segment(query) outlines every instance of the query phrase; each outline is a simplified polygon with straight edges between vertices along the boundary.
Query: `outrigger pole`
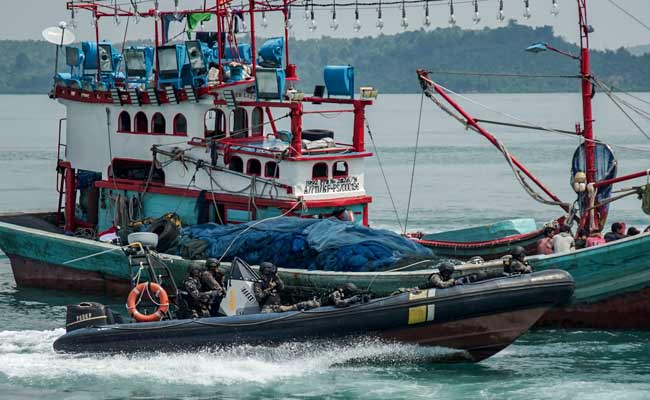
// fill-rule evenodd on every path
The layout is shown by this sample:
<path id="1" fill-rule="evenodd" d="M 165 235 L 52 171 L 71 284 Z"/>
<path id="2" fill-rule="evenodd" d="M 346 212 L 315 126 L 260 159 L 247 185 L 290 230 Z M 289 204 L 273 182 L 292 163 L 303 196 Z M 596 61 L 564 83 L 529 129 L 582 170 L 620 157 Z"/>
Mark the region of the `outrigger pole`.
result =
<path id="1" fill-rule="evenodd" d="M 476 130 L 480 134 L 490 141 L 494 146 L 502 150 L 500 143 L 494 136 L 478 124 L 478 122 L 449 96 L 444 89 L 429 78 L 427 71 L 419 69 L 417 71 L 418 77 L 423 87 L 428 87 L 432 88 L 452 106 L 456 111 L 460 113 L 465 120 L 467 124 Z M 548 188 L 534 175 L 513 155 L 509 153 L 509 158 L 516 167 L 530 179 L 546 194 L 553 200 L 559 204 L 566 212 L 570 212 L 570 207 L 565 203 Z"/>

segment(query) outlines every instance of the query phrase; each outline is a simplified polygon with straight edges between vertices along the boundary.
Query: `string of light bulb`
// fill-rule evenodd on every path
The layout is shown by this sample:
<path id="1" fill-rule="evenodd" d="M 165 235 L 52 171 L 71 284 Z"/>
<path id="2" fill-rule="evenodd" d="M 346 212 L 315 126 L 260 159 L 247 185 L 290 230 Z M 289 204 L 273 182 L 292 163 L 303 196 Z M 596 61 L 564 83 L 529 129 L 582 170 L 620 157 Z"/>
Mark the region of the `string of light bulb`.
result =
<path id="1" fill-rule="evenodd" d="M 407 8 L 422 7 L 423 11 L 422 26 L 427 27 L 431 26 L 431 19 L 430 6 L 440 6 L 449 5 L 449 17 L 448 22 L 450 26 L 456 25 L 457 21 L 455 10 L 455 6 L 461 4 L 471 4 L 473 8 L 472 22 L 479 24 L 482 20 L 479 8 L 479 3 L 497 3 L 496 22 L 503 22 L 506 18 L 504 0 L 399 0 L 355 1 L 339 2 L 333 0 L 329 2 L 310 0 L 266 0 L 265 4 L 269 9 L 287 6 L 287 11 L 285 23 L 289 29 L 293 28 L 291 9 L 300 6 L 304 8 L 304 20 L 311 32 L 317 31 L 316 10 L 327 8 L 331 17 L 329 28 L 334 32 L 340 27 L 337 18 L 337 9 L 354 9 L 354 15 L 353 30 L 358 33 L 362 27 L 359 10 L 374 9 L 378 15 L 375 26 L 379 31 L 384 28 L 383 9 L 399 9 L 401 13 L 400 25 L 402 29 L 406 30 L 410 24 L 407 18 Z M 153 17 L 159 21 L 160 0 L 98 0 L 94 0 L 94 4 L 107 4 L 116 12 L 114 17 L 116 26 L 120 24 L 118 11 L 123 11 L 121 7 L 129 6 L 130 10 L 135 16 L 135 22 L 138 23 L 138 17 L 148 16 L 139 12 L 141 4 L 153 4 L 154 8 Z M 88 3 L 81 0 L 70 0 L 71 20 L 67 25 L 73 28 L 77 26 L 74 3 Z M 523 0 L 523 18 L 527 20 L 532 17 L 531 0 Z M 556 17 L 559 13 L 559 0 L 550 0 L 551 4 L 550 14 Z M 260 25 L 265 30 L 269 25 L 265 9 L 256 11 L 262 13 Z M 175 16 L 180 19 L 179 0 L 171 0 Z M 245 13 L 249 11 L 247 2 L 241 0 L 238 9 Z M 248 28 L 246 20 L 242 19 L 240 31 L 247 32 Z M 94 14 L 91 20 L 91 25 L 95 26 L 97 18 Z M 202 9 L 207 10 L 206 6 L 209 2 L 204 0 Z M 543 0 L 534 0 L 535 4 Z"/>

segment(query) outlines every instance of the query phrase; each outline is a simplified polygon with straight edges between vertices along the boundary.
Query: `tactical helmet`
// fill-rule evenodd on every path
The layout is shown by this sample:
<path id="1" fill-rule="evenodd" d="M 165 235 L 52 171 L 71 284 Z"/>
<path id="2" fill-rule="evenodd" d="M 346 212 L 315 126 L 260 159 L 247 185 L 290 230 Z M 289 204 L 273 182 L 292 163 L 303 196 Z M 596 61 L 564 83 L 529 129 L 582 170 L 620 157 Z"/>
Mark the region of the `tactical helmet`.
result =
<path id="1" fill-rule="evenodd" d="M 263 262 L 260 264 L 260 268 L 259 270 L 262 275 L 269 276 L 274 276 L 277 272 L 277 268 L 273 263 L 269 262 Z"/>
<path id="2" fill-rule="evenodd" d="M 518 260 L 523 260 L 526 255 L 525 249 L 524 248 L 520 246 L 516 246 L 512 251 L 511 253 L 513 257 L 514 258 Z"/>
<path id="3" fill-rule="evenodd" d="M 454 273 L 455 269 L 455 267 L 453 263 L 449 262 L 444 262 L 439 265 L 438 270 L 442 276 L 450 276 Z"/>
<path id="4" fill-rule="evenodd" d="M 350 296 L 356 294 L 354 293 L 358 292 L 358 287 L 353 283 L 346 283 L 341 289 L 346 296 Z"/>
<path id="5" fill-rule="evenodd" d="M 208 269 L 218 268 L 220 264 L 217 258 L 207 258 L 205 262 L 205 267 Z"/>
<path id="6" fill-rule="evenodd" d="M 188 272 L 189 276 L 196 277 L 198 277 L 202 271 L 202 269 L 199 265 L 195 264 L 193 264 L 188 268 Z"/>

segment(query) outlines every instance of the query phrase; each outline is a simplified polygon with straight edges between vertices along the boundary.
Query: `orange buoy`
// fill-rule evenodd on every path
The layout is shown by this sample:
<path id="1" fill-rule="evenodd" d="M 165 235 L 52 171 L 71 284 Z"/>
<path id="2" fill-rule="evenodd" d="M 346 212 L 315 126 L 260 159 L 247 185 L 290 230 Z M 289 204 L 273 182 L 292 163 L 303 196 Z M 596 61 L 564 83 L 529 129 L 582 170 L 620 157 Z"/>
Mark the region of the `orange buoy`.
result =
<path id="1" fill-rule="evenodd" d="M 161 320 L 166 312 L 169 310 L 169 300 L 166 292 L 158 283 L 144 282 L 146 283 L 141 283 L 132 289 L 127 299 L 127 309 L 129 314 L 138 322 L 152 322 Z M 136 309 L 139 302 L 140 295 L 146 291 L 149 293 L 150 298 L 153 300 L 152 294 L 159 299 L 159 306 L 154 314 L 143 314 Z"/>

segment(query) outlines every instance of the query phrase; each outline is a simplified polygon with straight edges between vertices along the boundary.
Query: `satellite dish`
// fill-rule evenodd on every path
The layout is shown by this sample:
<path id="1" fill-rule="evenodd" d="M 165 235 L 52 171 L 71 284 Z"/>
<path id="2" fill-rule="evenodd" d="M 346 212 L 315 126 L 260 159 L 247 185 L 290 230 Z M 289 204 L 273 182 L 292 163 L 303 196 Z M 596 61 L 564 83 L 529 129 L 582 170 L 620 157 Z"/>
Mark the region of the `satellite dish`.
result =
<path id="1" fill-rule="evenodd" d="M 61 26 L 62 25 L 55 27 L 50 27 L 42 31 L 42 35 L 44 39 L 50 43 L 58 45 L 68 45 L 74 42 L 76 38 L 73 32 L 69 30 L 65 29 L 65 25 Z"/>

